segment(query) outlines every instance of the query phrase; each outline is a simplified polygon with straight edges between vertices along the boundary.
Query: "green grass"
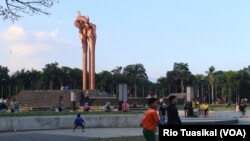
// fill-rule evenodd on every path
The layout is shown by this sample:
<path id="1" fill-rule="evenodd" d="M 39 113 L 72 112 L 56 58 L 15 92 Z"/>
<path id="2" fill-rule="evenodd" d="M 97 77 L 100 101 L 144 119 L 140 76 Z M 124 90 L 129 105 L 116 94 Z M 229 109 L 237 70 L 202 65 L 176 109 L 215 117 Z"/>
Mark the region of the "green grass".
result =
<path id="1" fill-rule="evenodd" d="M 94 139 L 88 140 L 86 141 L 146 141 L 143 136 L 134 136 L 130 137 L 121 137 L 107 138 Z"/>
<path id="2" fill-rule="evenodd" d="M 8 117 L 25 116 L 48 116 L 65 115 L 75 115 L 79 112 L 73 112 L 65 111 L 61 112 L 49 111 L 29 111 L 29 112 L 11 113 L 0 113 L 0 117 Z M 84 112 L 80 112 L 83 115 L 90 115 L 107 114 L 142 114 L 143 112 L 143 110 L 139 111 L 135 111 L 125 112 L 108 112 L 96 111 Z M 235 104 L 230 105 L 232 106 L 227 107 L 227 105 L 223 104 L 224 105 L 220 104 L 222 105 L 210 105 L 209 107 L 210 111 L 235 111 Z M 247 105 L 246 111 L 250 111 L 250 105 Z"/>
<path id="3" fill-rule="evenodd" d="M 211 111 L 235 111 L 236 107 L 236 105 L 234 104 L 230 104 L 232 105 L 228 106 L 225 104 L 216 105 L 214 104 L 215 105 L 210 105 L 209 108 Z M 246 111 L 250 111 L 250 105 L 247 105 L 246 110 Z"/>

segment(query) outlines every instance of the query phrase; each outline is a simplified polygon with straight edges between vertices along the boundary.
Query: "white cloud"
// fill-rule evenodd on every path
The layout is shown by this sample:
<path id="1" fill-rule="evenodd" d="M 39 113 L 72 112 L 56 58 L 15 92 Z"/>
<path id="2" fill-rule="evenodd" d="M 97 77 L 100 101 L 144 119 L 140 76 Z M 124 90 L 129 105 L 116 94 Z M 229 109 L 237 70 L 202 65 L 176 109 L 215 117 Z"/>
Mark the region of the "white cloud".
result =
<path id="1" fill-rule="evenodd" d="M 57 33 L 58 35 L 58 30 L 54 30 L 56 31 L 47 32 L 43 31 L 36 33 L 35 32 L 35 37 L 36 35 L 37 39 L 42 40 L 50 39 L 53 38 L 54 39 L 58 37 Z"/>
<path id="2" fill-rule="evenodd" d="M 11 50 L 11 53 L 15 56 L 19 58 L 26 56 L 28 56 L 32 54 L 36 53 L 36 48 L 30 44 L 22 44 L 18 43 L 20 44 L 13 44 L 9 46 Z"/>
<path id="3" fill-rule="evenodd" d="M 3 38 L 3 40 L 8 41 L 19 41 L 25 39 L 26 35 L 26 34 L 22 28 L 18 26 L 14 26 L 16 25 L 12 26 L 5 31 L 2 36 Z"/>
<path id="4" fill-rule="evenodd" d="M 11 72 L 25 68 L 30 70 L 31 68 L 38 69 L 44 67 L 44 64 L 51 63 L 56 59 L 49 60 L 49 55 L 60 52 L 69 51 L 69 49 L 72 49 L 73 45 L 69 40 L 60 37 L 59 30 L 47 31 L 33 32 L 29 32 L 25 31 L 22 27 L 14 25 L 10 27 L 2 32 L 0 32 L 0 47 L 4 47 L 1 52 L 1 57 L 0 64 L 8 67 Z"/>

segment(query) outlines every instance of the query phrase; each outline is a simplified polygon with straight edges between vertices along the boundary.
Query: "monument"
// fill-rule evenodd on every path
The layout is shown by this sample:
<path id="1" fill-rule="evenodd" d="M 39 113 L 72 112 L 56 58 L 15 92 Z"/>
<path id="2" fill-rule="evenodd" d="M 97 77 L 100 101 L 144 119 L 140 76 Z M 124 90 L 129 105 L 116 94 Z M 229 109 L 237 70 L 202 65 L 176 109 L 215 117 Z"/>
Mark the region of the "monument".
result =
<path id="1" fill-rule="evenodd" d="M 82 46 L 83 56 L 83 72 L 82 81 L 83 79 L 82 88 L 84 90 L 94 90 L 95 88 L 95 53 L 96 35 L 96 25 L 92 23 L 89 22 L 89 18 L 85 16 L 81 15 L 80 11 L 78 11 L 76 19 L 74 23 L 74 24 L 79 30 L 80 37 Z M 89 72 L 89 73 L 87 76 L 87 72 Z M 87 78 L 88 75 L 89 76 L 88 79 Z M 88 59 L 89 56 L 89 61 Z M 89 66 L 89 70 L 88 68 Z"/>

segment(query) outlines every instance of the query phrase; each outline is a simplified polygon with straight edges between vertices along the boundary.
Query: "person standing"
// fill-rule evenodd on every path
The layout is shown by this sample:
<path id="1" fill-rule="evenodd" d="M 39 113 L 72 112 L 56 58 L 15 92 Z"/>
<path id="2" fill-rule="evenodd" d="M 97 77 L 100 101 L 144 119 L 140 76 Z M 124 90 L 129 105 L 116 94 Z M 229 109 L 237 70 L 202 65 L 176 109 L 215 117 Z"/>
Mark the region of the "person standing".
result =
<path id="1" fill-rule="evenodd" d="M 202 108 L 204 112 L 204 117 L 207 117 L 208 115 L 209 105 L 206 101 L 202 106 Z"/>
<path id="2" fill-rule="evenodd" d="M 73 131 L 74 132 L 77 127 L 80 126 L 81 127 L 83 132 L 84 132 L 85 125 L 84 127 L 85 122 L 81 116 L 80 113 L 78 113 L 76 118 L 74 122 L 74 126 Z"/>
<path id="3" fill-rule="evenodd" d="M 181 123 L 180 117 L 179 116 L 177 106 L 176 108 L 177 102 L 177 97 L 173 95 L 171 95 L 168 100 L 169 100 L 169 105 L 167 107 L 167 118 L 168 116 L 167 120 L 167 124 L 170 125 L 180 125 Z"/>
<path id="4" fill-rule="evenodd" d="M 160 123 L 160 119 L 158 114 L 156 110 L 157 110 L 158 104 L 158 100 L 159 99 L 151 97 L 153 98 L 148 99 L 148 103 L 149 107 L 144 113 L 144 115 L 141 122 L 141 126 L 143 129 L 143 134 L 146 140 L 149 141 L 156 141 L 157 139 L 156 135 L 155 131 L 156 133 L 156 128 L 159 124 Z"/>
<path id="5" fill-rule="evenodd" d="M 166 108 L 167 108 L 165 100 L 164 102 L 163 100 L 160 104 L 159 112 L 160 120 L 160 124 L 162 125 L 166 125 Z"/>
<path id="6" fill-rule="evenodd" d="M 241 111 L 243 118 L 245 116 L 246 110 L 245 111 L 246 107 L 246 103 L 243 101 L 242 100 L 239 106 L 239 110 Z"/>

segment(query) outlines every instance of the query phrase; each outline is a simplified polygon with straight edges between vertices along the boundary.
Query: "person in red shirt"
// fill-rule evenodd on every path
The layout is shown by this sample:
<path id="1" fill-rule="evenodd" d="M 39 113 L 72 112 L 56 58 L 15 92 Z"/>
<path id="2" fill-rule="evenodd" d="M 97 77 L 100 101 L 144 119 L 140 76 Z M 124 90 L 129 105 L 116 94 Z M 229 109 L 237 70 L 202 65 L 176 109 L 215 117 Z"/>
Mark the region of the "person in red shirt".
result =
<path id="1" fill-rule="evenodd" d="M 145 112 L 141 122 L 141 125 L 143 129 L 143 134 L 146 140 L 149 141 L 156 141 L 157 139 L 156 135 L 155 131 L 156 133 L 156 128 L 159 124 L 160 122 L 160 118 L 157 112 L 158 103 L 159 103 L 157 98 L 151 97 L 153 98 L 148 99 L 148 103 L 149 107 Z"/>

